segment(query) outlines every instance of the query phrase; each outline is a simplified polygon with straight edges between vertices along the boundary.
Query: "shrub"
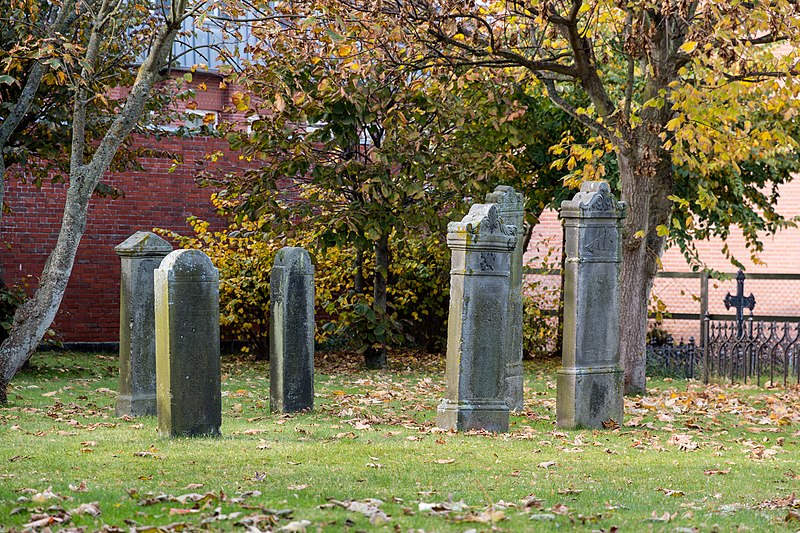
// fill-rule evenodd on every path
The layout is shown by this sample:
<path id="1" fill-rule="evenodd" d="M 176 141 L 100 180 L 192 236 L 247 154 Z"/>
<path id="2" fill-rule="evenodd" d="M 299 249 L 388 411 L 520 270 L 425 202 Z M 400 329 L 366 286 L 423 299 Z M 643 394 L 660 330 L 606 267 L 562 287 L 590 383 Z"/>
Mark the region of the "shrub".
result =
<path id="1" fill-rule="evenodd" d="M 173 231 L 155 230 L 172 239 L 182 248 L 200 249 L 206 253 L 220 272 L 220 322 L 223 339 L 244 342 L 243 351 L 254 353 L 257 358 L 266 358 L 269 348 L 269 325 L 268 318 L 270 273 L 276 252 L 284 245 L 302 246 L 309 250 L 315 263 L 317 341 L 331 348 L 347 348 L 362 351 L 382 343 L 395 347 L 418 346 L 430 350 L 442 349 L 446 340 L 446 325 L 449 288 L 449 256 L 443 237 L 436 235 L 390 240 L 392 260 L 390 264 L 387 313 L 381 322 L 373 309 L 372 280 L 367 278 L 361 291 L 355 291 L 356 253 L 354 247 L 331 247 L 319 252 L 311 249 L 312 235 L 296 232 L 291 241 L 262 231 L 262 227 L 269 227 L 269 219 L 253 221 L 245 217 L 237 222 L 231 216 L 231 204 L 215 195 L 211 200 L 222 215 L 230 217 L 229 225 L 224 231 L 211 231 L 208 222 L 195 218 L 187 219 L 194 233 L 186 237 Z M 373 254 L 365 252 L 363 272 L 372 272 Z"/>
<path id="2" fill-rule="evenodd" d="M 268 321 L 270 270 L 276 253 L 280 246 L 279 242 L 264 235 L 260 229 L 266 221 L 252 221 L 245 217 L 239 222 L 231 220 L 226 231 L 210 231 L 208 222 L 190 216 L 188 221 L 194 233 L 190 236 L 183 236 L 173 231 L 155 230 L 176 241 L 181 248 L 199 249 L 206 253 L 220 272 L 220 322 L 222 339 L 243 342 L 242 351 L 254 353 L 257 359 L 265 359 L 269 352 L 269 334 Z M 211 201 L 222 214 L 229 213 L 229 205 L 214 194 Z"/>
<path id="3" fill-rule="evenodd" d="M 322 323 L 320 341 L 329 346 L 346 346 L 360 352 L 384 342 L 393 347 L 416 346 L 429 351 L 441 350 L 446 342 L 449 287 L 449 256 L 443 237 L 436 235 L 401 239 L 391 238 L 387 312 L 383 321 L 379 320 L 374 310 L 371 280 L 367 279 L 361 292 L 355 290 L 356 253 L 353 248 L 331 248 L 318 258 L 317 295 L 327 320 Z M 374 259 L 372 253 L 364 253 L 363 271 L 371 273 Z"/>

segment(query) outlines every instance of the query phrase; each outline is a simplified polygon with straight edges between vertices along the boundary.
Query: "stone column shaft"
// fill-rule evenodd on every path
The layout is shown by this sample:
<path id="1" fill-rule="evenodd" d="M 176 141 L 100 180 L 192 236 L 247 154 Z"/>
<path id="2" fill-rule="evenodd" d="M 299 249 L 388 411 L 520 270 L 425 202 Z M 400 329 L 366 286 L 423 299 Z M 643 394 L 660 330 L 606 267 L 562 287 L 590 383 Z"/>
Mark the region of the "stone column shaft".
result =
<path id="1" fill-rule="evenodd" d="M 167 254 L 172 251 L 172 246 L 165 240 L 150 232 L 137 232 L 114 248 L 121 261 L 120 292 L 119 373 L 119 392 L 116 408 L 116 416 L 156 416 L 156 377 L 155 344 L 154 293 L 153 273 Z"/>
<path id="2" fill-rule="evenodd" d="M 573 200 L 563 202 L 560 215 L 565 229 L 565 256 L 564 309 L 562 366 L 557 373 L 557 425 L 563 428 L 601 428 L 621 424 L 623 413 L 622 372 L 620 367 L 619 338 L 621 251 L 621 228 L 626 208 L 624 203 L 615 201 L 606 182 L 585 182 Z"/>
<path id="3" fill-rule="evenodd" d="M 522 411 L 524 407 L 524 384 L 522 364 L 523 352 L 523 262 L 524 252 L 521 235 L 524 222 L 524 196 L 511 187 L 499 184 L 494 191 L 486 195 L 486 203 L 497 203 L 500 218 L 504 224 L 516 227 L 519 237 L 510 259 L 510 288 L 508 306 L 508 330 L 504 352 L 505 365 L 504 370 L 504 395 L 506 403 L 511 411 Z"/>
<path id="4" fill-rule="evenodd" d="M 154 281 L 155 291 L 158 425 L 160 435 L 170 437 L 219 436 L 221 423 L 221 380 L 219 324 L 219 272 L 204 253 L 198 250 L 178 250 L 169 254 L 155 272 Z"/>
<path id="5" fill-rule="evenodd" d="M 452 250 L 451 283 L 446 367 L 447 383 L 446 396 L 438 408 L 437 422 L 440 428 L 461 430 L 480 429 L 497 432 L 508 431 L 509 410 L 504 397 L 504 367 L 503 350 L 507 327 L 509 287 L 509 261 L 516 242 L 514 227 L 500 223 L 496 204 L 475 204 L 463 221 L 451 223 L 448 227 L 448 245 Z"/>

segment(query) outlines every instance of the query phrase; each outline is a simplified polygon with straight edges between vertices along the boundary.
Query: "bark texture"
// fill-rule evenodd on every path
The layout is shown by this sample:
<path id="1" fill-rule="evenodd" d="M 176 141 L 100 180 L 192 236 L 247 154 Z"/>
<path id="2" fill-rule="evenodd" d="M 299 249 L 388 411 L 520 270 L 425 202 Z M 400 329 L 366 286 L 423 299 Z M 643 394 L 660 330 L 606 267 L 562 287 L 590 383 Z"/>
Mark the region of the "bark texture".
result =
<path id="1" fill-rule="evenodd" d="M 388 270 L 389 264 L 389 238 L 387 234 L 383 234 L 375 245 L 375 265 L 374 288 L 374 309 L 379 322 L 383 322 L 386 316 L 387 308 Z M 383 369 L 387 367 L 387 350 L 385 342 L 381 342 L 379 346 L 370 346 L 365 352 L 365 365 L 371 369 Z"/>

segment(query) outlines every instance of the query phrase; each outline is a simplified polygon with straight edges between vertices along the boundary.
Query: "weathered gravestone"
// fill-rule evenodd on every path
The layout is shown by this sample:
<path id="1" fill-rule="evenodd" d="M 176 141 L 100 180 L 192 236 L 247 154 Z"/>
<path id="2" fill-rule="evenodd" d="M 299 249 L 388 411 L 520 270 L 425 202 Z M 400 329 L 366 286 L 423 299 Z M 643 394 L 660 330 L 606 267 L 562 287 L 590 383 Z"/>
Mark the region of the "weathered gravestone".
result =
<path id="1" fill-rule="evenodd" d="M 221 391 L 218 271 L 203 252 L 196 250 L 178 250 L 170 253 L 164 260 L 154 274 L 156 329 L 157 405 L 159 433 L 163 436 L 219 436 L 221 423 Z"/>
<path id="2" fill-rule="evenodd" d="M 524 409 L 524 386 L 522 369 L 523 347 L 523 262 L 524 250 L 520 238 L 511 255 L 510 266 L 510 289 L 508 305 L 508 327 L 504 350 L 504 396 L 509 409 L 513 411 L 520 411 Z M 524 196 L 511 187 L 503 185 L 498 185 L 493 192 L 487 194 L 485 202 L 497 204 L 500 218 L 505 224 L 514 226 L 520 235 L 524 222 Z"/>
<path id="3" fill-rule="evenodd" d="M 307 250 L 296 247 L 285 247 L 278 251 L 271 273 L 270 296 L 270 411 L 280 413 L 287 413 L 313 409 L 314 396 L 314 268 Z"/>
<path id="4" fill-rule="evenodd" d="M 562 203 L 560 215 L 563 221 L 565 238 L 564 309 L 562 367 L 558 370 L 557 387 L 557 425 L 563 428 L 595 428 L 610 427 L 621 423 L 623 414 L 622 372 L 619 365 L 619 319 L 620 309 L 621 227 L 627 206 L 613 197 L 606 182 L 585 182 L 573 199 Z"/>
<path id="5" fill-rule="evenodd" d="M 166 255 L 172 251 L 172 246 L 166 241 L 153 233 L 138 231 L 114 248 L 121 261 L 120 303 L 119 372 L 119 393 L 116 408 L 116 416 L 156 416 L 156 370 L 155 355 L 154 290 L 153 273 Z"/>
<path id="6" fill-rule="evenodd" d="M 501 223 L 496 204 L 475 204 L 462 221 L 449 223 L 447 241 L 452 253 L 446 372 L 447 379 L 446 396 L 438 408 L 437 424 L 442 428 L 459 430 L 482 429 L 495 432 L 508 431 L 509 410 L 504 397 L 504 369 L 503 350 L 507 327 L 510 257 L 516 243 L 515 228 Z"/>

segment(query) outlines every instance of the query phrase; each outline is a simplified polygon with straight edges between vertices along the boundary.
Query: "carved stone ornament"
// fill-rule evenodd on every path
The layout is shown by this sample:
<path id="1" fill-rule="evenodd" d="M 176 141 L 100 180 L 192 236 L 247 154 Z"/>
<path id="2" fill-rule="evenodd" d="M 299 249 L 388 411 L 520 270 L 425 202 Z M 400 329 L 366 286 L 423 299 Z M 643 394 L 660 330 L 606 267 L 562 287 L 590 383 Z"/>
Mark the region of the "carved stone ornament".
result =
<path id="1" fill-rule="evenodd" d="M 467 215 L 459 222 L 451 222 L 448 226 L 448 232 L 454 232 L 463 231 L 475 235 L 495 235 L 516 236 L 516 228 L 513 226 L 509 226 L 502 223 L 499 216 L 499 212 L 495 204 L 474 204 Z"/>
<path id="2" fill-rule="evenodd" d="M 480 257 L 480 270 L 486 272 L 494 271 L 497 260 L 496 256 L 494 252 L 481 252 Z"/>
<path id="3" fill-rule="evenodd" d="M 514 213 L 514 214 L 523 212 L 524 208 L 524 198 L 523 194 L 517 191 L 512 187 L 504 185 L 498 185 L 493 192 L 486 194 L 486 202 L 498 204 L 501 215 L 505 214 Z"/>
<path id="4" fill-rule="evenodd" d="M 580 192 L 575 195 L 573 199 L 562 202 L 562 216 L 583 216 L 616 217 L 621 218 L 625 216 L 626 206 L 624 202 L 617 201 L 614 197 L 607 182 L 603 181 L 598 181 L 594 182 L 584 182 L 581 186 Z"/>

